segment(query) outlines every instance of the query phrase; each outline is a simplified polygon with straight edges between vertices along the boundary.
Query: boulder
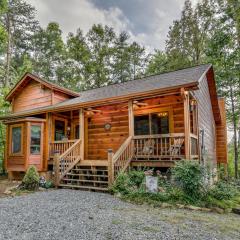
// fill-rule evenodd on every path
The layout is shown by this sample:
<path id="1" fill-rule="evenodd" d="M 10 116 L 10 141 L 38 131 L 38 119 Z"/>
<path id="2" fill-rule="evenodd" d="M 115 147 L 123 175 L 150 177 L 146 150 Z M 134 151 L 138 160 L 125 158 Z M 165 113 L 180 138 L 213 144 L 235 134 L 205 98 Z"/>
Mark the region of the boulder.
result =
<path id="1" fill-rule="evenodd" d="M 232 211 L 234 213 L 240 215 L 240 207 L 238 208 L 233 208 Z"/>

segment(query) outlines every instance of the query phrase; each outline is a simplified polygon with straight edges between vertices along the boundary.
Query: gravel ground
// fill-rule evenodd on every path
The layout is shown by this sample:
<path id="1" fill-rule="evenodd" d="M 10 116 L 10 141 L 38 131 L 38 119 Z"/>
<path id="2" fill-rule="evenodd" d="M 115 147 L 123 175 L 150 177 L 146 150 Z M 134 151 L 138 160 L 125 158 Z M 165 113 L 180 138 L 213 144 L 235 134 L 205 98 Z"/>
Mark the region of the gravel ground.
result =
<path id="1" fill-rule="evenodd" d="M 90 239 L 88 240 L 103 239 L 122 239 L 126 240 L 155 239 L 218 239 L 231 240 L 236 239 L 240 240 L 240 216 L 231 214 L 222 214 L 196 212 L 178 209 L 159 209 L 146 206 L 138 206 L 121 201 L 108 194 L 82 191 L 66 190 L 54 190 L 46 192 L 40 192 L 12 198 L 4 198 L 0 199 L 0 239 L 29 239 L 33 240 L 42 239 L 47 240 Z"/>

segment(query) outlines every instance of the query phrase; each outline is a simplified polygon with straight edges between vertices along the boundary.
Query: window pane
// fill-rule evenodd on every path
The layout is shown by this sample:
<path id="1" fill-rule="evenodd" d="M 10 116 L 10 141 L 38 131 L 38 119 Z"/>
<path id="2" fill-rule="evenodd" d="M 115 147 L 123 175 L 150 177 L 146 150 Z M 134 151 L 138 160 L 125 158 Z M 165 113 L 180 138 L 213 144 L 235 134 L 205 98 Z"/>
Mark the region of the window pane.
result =
<path id="1" fill-rule="evenodd" d="M 135 116 L 134 119 L 134 134 L 137 135 L 146 135 L 150 134 L 149 127 L 149 117 L 148 115 L 145 115 L 141 116 Z"/>
<path id="2" fill-rule="evenodd" d="M 32 125 L 31 128 L 31 135 L 30 152 L 32 154 L 40 154 L 41 140 L 41 126 L 36 125 Z"/>
<path id="3" fill-rule="evenodd" d="M 168 112 L 160 112 L 162 113 L 152 114 L 151 118 L 152 124 L 152 134 L 168 134 L 169 132 L 169 121 Z"/>
<path id="4" fill-rule="evenodd" d="M 65 122 L 63 121 L 56 120 L 55 123 L 55 140 L 57 141 L 62 140 L 65 136 Z"/>
<path id="5" fill-rule="evenodd" d="M 21 151 L 21 136 L 22 132 L 21 131 L 21 127 L 13 127 L 12 130 L 12 153 L 20 153 Z"/>

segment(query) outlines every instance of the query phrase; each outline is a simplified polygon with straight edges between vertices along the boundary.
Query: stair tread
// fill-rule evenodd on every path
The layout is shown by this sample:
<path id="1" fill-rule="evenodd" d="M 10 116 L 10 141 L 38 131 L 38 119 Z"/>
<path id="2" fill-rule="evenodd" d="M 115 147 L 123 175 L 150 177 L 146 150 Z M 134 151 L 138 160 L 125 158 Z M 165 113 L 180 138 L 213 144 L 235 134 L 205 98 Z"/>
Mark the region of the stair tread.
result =
<path id="1" fill-rule="evenodd" d="M 85 169 L 79 168 L 75 168 L 71 170 L 82 171 L 97 171 L 108 172 L 108 170 L 104 169 Z"/>
<path id="2" fill-rule="evenodd" d="M 61 187 L 67 187 L 85 189 L 99 190 L 104 191 L 108 191 L 108 188 L 104 188 L 91 186 L 87 186 L 73 185 L 63 184 L 58 185 Z"/>
<path id="3" fill-rule="evenodd" d="M 61 180 L 66 181 L 72 181 L 79 182 L 83 182 L 92 183 L 90 182 L 95 183 L 104 183 L 104 184 L 109 182 L 107 181 L 103 181 L 91 180 L 87 180 L 73 179 L 68 179 L 64 178 Z"/>
<path id="4" fill-rule="evenodd" d="M 80 174 L 68 173 L 65 175 L 74 176 L 83 176 L 92 177 L 90 176 L 95 177 L 104 177 L 105 178 L 109 176 L 107 175 L 103 175 L 89 174 Z"/>

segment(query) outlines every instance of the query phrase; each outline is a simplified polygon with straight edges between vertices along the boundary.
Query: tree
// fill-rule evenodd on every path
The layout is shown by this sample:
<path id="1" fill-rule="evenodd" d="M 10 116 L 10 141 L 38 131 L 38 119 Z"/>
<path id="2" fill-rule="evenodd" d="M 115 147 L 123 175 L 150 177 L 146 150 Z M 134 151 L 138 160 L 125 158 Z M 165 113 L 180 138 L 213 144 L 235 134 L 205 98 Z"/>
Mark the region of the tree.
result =
<path id="1" fill-rule="evenodd" d="M 117 38 L 116 38 L 114 46 L 113 58 L 112 75 L 112 82 L 116 83 L 119 82 L 124 82 L 130 79 L 131 77 L 130 59 L 129 45 L 128 41 L 129 39 L 129 35 L 125 32 L 121 32 Z"/>
<path id="2" fill-rule="evenodd" d="M 89 78 L 91 74 L 91 65 L 90 63 L 91 55 L 89 47 L 86 42 L 86 40 L 82 33 L 81 29 L 78 29 L 75 36 L 73 33 L 69 33 L 67 41 L 67 58 L 68 56 L 67 66 L 68 66 L 66 70 L 68 75 L 66 79 L 72 79 L 72 80 L 75 84 L 76 88 L 81 90 L 85 89 L 85 83 Z"/>
<path id="3" fill-rule="evenodd" d="M 14 73 L 15 73 L 14 69 L 15 69 L 13 57 L 18 61 L 21 59 L 21 55 L 30 49 L 31 43 L 31 38 L 35 31 L 37 31 L 39 25 L 35 18 L 35 8 L 28 4 L 22 0 L 7 0 L 7 9 L 1 17 L 1 21 L 7 34 L 6 52 L 5 57 L 4 75 L 0 77 L 4 86 L 9 86 L 13 83 L 15 78 Z"/>
<path id="4" fill-rule="evenodd" d="M 65 59 L 65 45 L 62 39 L 62 33 L 59 27 L 58 23 L 53 22 L 49 23 L 46 29 L 40 29 L 33 37 L 33 71 L 40 76 L 41 76 L 52 82 L 57 82 L 61 85 L 64 85 L 63 73 L 62 68 L 64 67 Z"/>
<path id="5" fill-rule="evenodd" d="M 92 27 L 87 34 L 87 41 L 91 55 L 90 60 L 90 75 L 89 79 L 87 79 L 85 83 L 87 88 L 100 87 L 111 83 L 110 75 L 111 73 L 112 58 L 111 58 L 114 48 L 114 41 L 116 35 L 112 27 L 104 26 L 104 27 L 100 24 L 99 24 Z"/>
<path id="6" fill-rule="evenodd" d="M 130 79 L 135 79 L 140 77 L 144 75 L 145 70 L 148 59 L 148 56 L 146 56 L 145 48 L 141 46 L 136 42 L 133 42 L 129 47 L 130 60 L 131 74 Z"/>
<path id="7" fill-rule="evenodd" d="M 151 55 L 146 71 L 146 74 L 149 75 L 159 74 L 165 72 L 169 70 L 170 68 L 169 64 L 170 64 L 168 57 L 165 52 L 159 50 L 155 50 L 154 54 Z"/>

